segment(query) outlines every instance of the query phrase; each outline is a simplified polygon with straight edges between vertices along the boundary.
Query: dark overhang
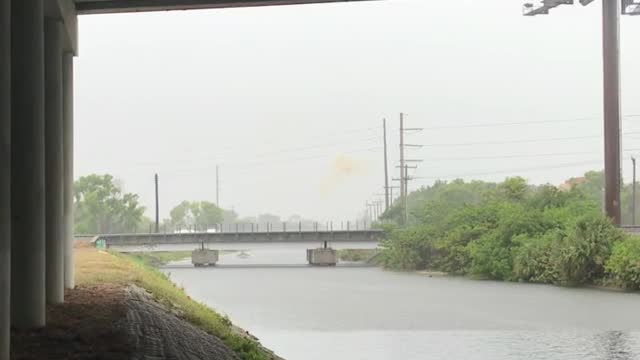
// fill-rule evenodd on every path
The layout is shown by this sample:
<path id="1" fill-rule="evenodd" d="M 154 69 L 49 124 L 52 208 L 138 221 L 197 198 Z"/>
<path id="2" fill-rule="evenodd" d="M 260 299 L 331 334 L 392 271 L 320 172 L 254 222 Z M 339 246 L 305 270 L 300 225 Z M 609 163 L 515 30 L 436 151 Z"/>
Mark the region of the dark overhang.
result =
<path id="1" fill-rule="evenodd" d="M 370 0 L 75 0 L 77 12 L 81 14 L 115 13 L 126 12 L 158 11 L 177 10 L 200 9 L 222 8 L 245 7 L 310 4 L 319 3 L 331 3 L 361 1 L 372 1 Z"/>

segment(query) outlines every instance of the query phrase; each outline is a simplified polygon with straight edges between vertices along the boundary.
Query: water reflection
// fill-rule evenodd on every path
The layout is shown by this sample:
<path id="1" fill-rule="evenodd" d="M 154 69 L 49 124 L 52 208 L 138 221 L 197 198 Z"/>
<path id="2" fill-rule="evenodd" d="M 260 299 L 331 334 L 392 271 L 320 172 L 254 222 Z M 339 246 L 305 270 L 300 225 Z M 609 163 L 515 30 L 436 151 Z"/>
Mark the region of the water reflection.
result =
<path id="1" fill-rule="evenodd" d="M 610 331 L 596 335 L 596 341 L 601 344 L 601 349 L 606 352 L 601 359 L 604 360 L 631 360 L 636 358 L 632 351 L 632 338 L 630 334 L 620 331 Z"/>

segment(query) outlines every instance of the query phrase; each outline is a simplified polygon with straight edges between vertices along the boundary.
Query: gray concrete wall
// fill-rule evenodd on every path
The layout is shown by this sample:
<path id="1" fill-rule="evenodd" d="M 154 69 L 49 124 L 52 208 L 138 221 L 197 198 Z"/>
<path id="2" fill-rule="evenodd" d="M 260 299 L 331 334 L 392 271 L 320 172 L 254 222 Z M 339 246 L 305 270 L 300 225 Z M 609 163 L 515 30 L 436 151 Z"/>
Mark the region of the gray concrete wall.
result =
<path id="1" fill-rule="evenodd" d="M 0 0 L 0 360 L 8 360 L 9 356 L 10 286 L 10 179 L 11 174 L 10 163 L 10 0 Z"/>
<path id="2" fill-rule="evenodd" d="M 12 2 L 11 43 L 12 85 L 12 119 L 11 210 L 12 214 L 11 309 L 11 324 L 18 328 L 37 328 L 45 325 L 45 248 L 44 147 L 44 19 L 43 0 L 21 0 Z"/>
<path id="3" fill-rule="evenodd" d="M 65 245 L 63 239 L 63 118 L 63 96 L 62 55 L 64 28 L 60 19 L 48 17 L 45 21 L 45 180 L 46 230 L 46 297 L 48 303 L 56 304 L 64 302 L 64 255 Z"/>
<path id="4" fill-rule="evenodd" d="M 219 251 L 215 250 L 203 249 L 197 249 L 192 251 L 192 264 L 197 266 L 201 266 L 205 265 L 212 266 L 216 264 L 219 258 Z"/>
<path id="5" fill-rule="evenodd" d="M 142 234 L 101 235 L 96 238 L 98 240 L 106 240 L 108 246 L 130 246 L 176 244 L 198 244 L 204 242 L 205 244 L 228 243 L 284 243 L 313 242 L 320 243 L 324 241 L 334 243 L 338 242 L 343 243 L 348 242 L 359 243 L 366 242 L 377 243 L 384 237 L 383 231 L 371 230 L 366 231 L 345 231 L 323 232 L 271 232 L 249 233 L 188 233 Z"/>
<path id="6" fill-rule="evenodd" d="M 310 265 L 319 266 L 335 266 L 339 261 L 338 257 L 337 250 L 330 248 L 318 248 L 314 249 L 307 249 L 307 259 Z"/>

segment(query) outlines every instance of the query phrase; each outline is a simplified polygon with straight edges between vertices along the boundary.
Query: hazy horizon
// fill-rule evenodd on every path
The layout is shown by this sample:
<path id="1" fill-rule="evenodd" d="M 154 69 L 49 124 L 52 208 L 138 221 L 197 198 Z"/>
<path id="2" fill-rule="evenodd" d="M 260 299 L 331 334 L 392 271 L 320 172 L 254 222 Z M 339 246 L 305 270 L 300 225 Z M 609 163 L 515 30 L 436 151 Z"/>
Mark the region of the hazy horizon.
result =
<path id="1" fill-rule="evenodd" d="M 454 178 L 496 181 L 519 174 L 533 183 L 558 183 L 589 170 L 602 169 L 602 93 L 600 5 L 559 7 L 548 16 L 522 17 L 520 2 L 500 0 L 445 2 L 409 0 L 384 1 L 273 7 L 87 16 L 80 17 L 80 55 L 76 60 L 76 121 L 75 176 L 109 172 L 124 183 L 125 191 L 139 193 L 149 216 L 153 210 L 153 175 L 160 175 L 161 217 L 167 217 L 169 210 L 183 200 L 216 200 L 215 167 L 220 165 L 221 207 L 235 209 L 242 217 L 274 212 L 284 218 L 296 214 L 320 220 L 346 220 L 355 218 L 383 190 L 382 119 L 387 118 L 390 177 L 398 177 L 398 113 L 406 112 L 406 126 L 426 129 L 408 136 L 406 142 L 425 146 L 409 153 L 408 158 L 425 160 L 414 173 L 411 189 Z M 640 152 L 640 107 L 632 101 L 640 97 L 640 54 L 632 36 L 640 31 L 639 19 L 623 16 L 621 29 L 623 141 L 623 174 L 630 176 L 630 155 Z"/>

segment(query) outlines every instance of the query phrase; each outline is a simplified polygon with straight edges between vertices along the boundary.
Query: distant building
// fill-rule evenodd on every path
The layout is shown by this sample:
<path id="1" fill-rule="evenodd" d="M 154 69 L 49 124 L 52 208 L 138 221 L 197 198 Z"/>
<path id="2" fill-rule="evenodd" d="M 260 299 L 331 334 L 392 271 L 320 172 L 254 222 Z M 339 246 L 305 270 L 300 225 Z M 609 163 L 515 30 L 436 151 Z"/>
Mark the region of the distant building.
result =
<path id="1" fill-rule="evenodd" d="M 571 178 L 567 180 L 562 184 L 557 187 L 561 191 L 567 191 L 571 190 L 573 186 L 584 183 L 588 180 L 584 177 L 578 177 L 574 178 Z"/>

